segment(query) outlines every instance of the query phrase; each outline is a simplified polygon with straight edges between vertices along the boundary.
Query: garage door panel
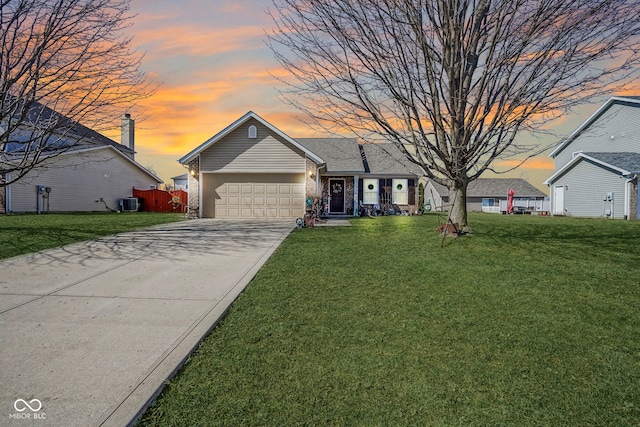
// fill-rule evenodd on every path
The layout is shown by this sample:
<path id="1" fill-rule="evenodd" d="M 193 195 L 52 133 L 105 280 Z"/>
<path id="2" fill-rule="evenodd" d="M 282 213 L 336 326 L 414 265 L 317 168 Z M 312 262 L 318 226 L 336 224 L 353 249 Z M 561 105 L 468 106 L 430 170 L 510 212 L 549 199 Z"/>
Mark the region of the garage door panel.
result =
<path id="1" fill-rule="evenodd" d="M 292 198 L 288 197 L 279 197 L 278 204 L 282 207 L 287 207 L 291 206 L 292 202 Z"/>
<path id="2" fill-rule="evenodd" d="M 274 184 L 269 184 L 271 185 L 266 185 L 266 194 L 278 194 L 279 188 L 279 186 Z"/>
<path id="3" fill-rule="evenodd" d="M 304 215 L 305 192 L 304 185 L 304 174 L 212 174 L 207 177 L 208 188 L 214 187 L 206 196 L 212 196 L 213 204 L 206 202 L 204 206 L 209 206 L 209 216 L 213 212 L 217 218 L 296 218 Z"/>
<path id="4" fill-rule="evenodd" d="M 278 197 L 267 197 L 266 200 L 266 206 L 269 207 L 273 207 L 278 205 Z"/>

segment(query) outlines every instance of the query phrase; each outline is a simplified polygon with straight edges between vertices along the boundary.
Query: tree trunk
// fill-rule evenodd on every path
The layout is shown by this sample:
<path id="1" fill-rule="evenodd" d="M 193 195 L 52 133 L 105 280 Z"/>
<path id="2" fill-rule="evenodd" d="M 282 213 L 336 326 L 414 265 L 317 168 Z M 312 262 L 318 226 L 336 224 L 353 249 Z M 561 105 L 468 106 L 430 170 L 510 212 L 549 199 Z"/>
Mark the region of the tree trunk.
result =
<path id="1" fill-rule="evenodd" d="M 450 219 L 455 224 L 459 224 L 462 230 L 468 230 L 467 211 L 466 194 L 467 196 L 467 183 L 454 182 L 449 189 L 449 200 L 452 205 L 450 209 Z"/>

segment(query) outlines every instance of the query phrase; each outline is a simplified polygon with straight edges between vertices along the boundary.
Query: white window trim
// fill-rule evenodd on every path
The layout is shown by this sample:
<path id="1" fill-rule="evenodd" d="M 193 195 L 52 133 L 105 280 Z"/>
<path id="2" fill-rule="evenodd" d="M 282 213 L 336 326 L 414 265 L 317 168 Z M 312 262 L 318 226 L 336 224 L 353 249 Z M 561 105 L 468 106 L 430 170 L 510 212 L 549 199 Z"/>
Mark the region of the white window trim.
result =
<path id="1" fill-rule="evenodd" d="M 363 179 L 363 185 L 362 192 L 363 196 L 362 201 L 363 199 L 363 204 L 373 204 L 375 205 L 379 203 L 379 179 Z M 368 185 L 373 185 L 373 189 L 368 189 Z"/>
<path id="2" fill-rule="evenodd" d="M 392 203 L 400 205 L 408 205 L 409 197 L 408 199 L 409 191 L 408 179 L 392 179 Z M 402 185 L 402 189 L 397 189 L 398 185 Z"/>

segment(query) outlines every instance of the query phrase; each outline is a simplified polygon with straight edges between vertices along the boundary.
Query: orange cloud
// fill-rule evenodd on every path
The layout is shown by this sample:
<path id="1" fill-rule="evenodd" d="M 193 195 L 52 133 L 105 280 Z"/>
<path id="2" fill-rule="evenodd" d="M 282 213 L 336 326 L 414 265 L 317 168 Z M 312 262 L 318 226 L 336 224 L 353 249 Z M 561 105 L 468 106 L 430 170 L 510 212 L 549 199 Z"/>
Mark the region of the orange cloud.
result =
<path id="1" fill-rule="evenodd" d="M 199 57 L 216 55 L 227 52 L 234 52 L 241 50 L 251 49 L 255 47 L 256 40 L 260 40 L 263 35 L 262 27 L 252 26 L 245 26 L 221 29 L 204 28 L 183 24 L 160 29 L 154 28 L 141 29 L 137 31 L 133 42 L 149 52 L 149 59 L 163 58 L 167 55 L 182 55 Z"/>
<path id="2" fill-rule="evenodd" d="M 551 170 L 554 170 L 555 165 L 553 159 L 545 156 L 538 156 L 529 159 L 520 167 L 526 169 Z M 500 167 L 508 168 L 517 167 L 523 160 L 511 159 L 507 160 L 499 160 L 496 164 Z"/>

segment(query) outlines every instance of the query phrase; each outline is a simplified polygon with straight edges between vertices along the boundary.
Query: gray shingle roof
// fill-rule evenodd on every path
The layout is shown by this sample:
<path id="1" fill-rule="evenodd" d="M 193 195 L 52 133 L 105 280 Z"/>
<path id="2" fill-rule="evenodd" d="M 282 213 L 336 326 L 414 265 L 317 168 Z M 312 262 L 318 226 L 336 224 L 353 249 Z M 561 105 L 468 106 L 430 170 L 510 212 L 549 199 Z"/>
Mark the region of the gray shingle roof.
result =
<path id="1" fill-rule="evenodd" d="M 52 109 L 35 101 L 30 108 L 28 114 L 28 118 L 32 123 L 41 122 L 45 122 L 51 120 L 59 120 L 59 129 L 49 138 L 44 143 L 54 149 L 64 148 L 74 150 L 86 149 L 89 146 L 111 146 L 126 154 L 134 154 L 133 150 L 77 122 L 58 113 Z M 24 129 L 12 135 L 12 140 L 7 147 L 7 152 L 20 152 L 26 148 L 22 144 L 33 144 L 34 135 L 30 129 Z M 80 140 L 79 144 L 76 140 Z"/>
<path id="2" fill-rule="evenodd" d="M 327 166 L 327 172 L 331 173 L 348 172 L 353 172 L 364 173 L 364 168 L 356 138 L 295 138 L 296 143 L 297 142 L 324 160 Z"/>
<path id="3" fill-rule="evenodd" d="M 506 197 L 510 189 L 514 189 L 516 197 L 545 197 L 546 195 L 540 190 L 535 187 L 525 180 L 520 178 L 480 178 L 468 184 L 467 197 Z M 441 196 L 449 196 L 449 189 L 432 181 L 432 183 Z"/>
<path id="4" fill-rule="evenodd" d="M 409 161 L 401 151 L 393 143 L 381 143 L 377 144 L 361 144 L 364 151 L 370 173 L 376 175 L 413 176 L 422 176 L 424 173 L 419 166 Z"/>
<path id="5" fill-rule="evenodd" d="M 628 152 L 612 152 L 608 153 L 602 152 L 584 152 L 583 154 L 590 157 L 617 168 L 632 173 L 636 173 L 640 172 L 640 153 Z"/>
<path id="6" fill-rule="evenodd" d="M 516 197 L 545 197 L 546 195 L 540 190 L 535 187 L 525 180 L 520 178 L 480 178 L 470 183 L 468 187 L 467 197 L 506 197 L 510 189 L 514 189 Z"/>

